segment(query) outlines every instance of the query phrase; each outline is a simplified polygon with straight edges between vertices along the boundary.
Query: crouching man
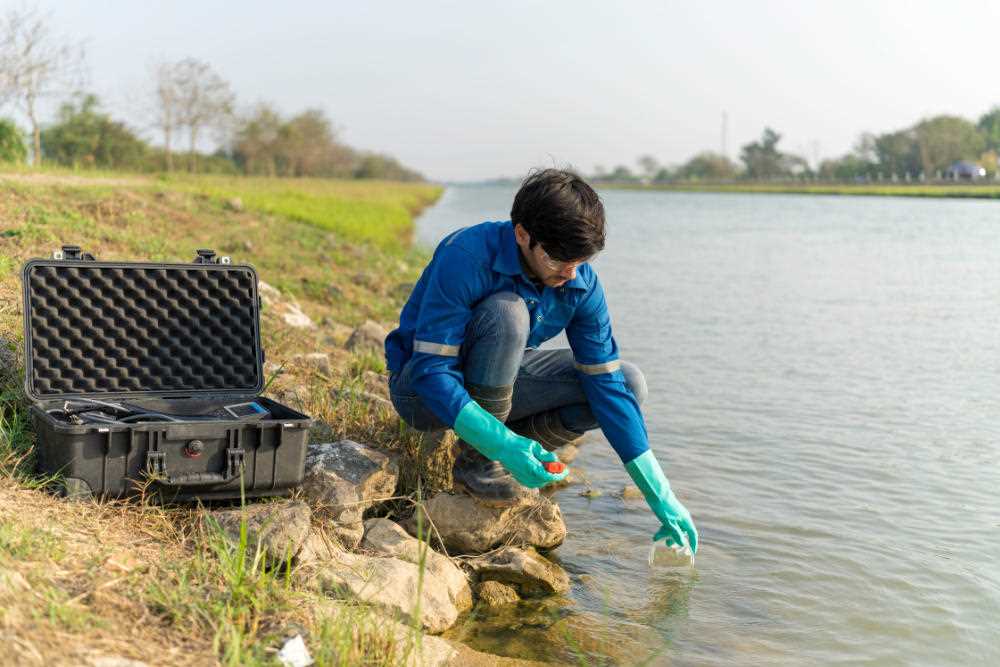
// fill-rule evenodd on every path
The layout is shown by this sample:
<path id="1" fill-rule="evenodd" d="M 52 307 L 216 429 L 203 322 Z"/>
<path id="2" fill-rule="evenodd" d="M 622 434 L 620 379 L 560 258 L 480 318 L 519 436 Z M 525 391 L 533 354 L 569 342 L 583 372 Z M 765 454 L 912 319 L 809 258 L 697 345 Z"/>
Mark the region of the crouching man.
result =
<path id="1" fill-rule="evenodd" d="M 574 173 L 549 168 L 527 177 L 515 197 L 509 222 L 486 222 L 454 231 L 441 242 L 400 314 L 400 325 L 385 340 L 391 399 L 402 420 L 421 432 L 452 427 L 461 440 L 453 472 L 455 485 L 492 506 L 513 505 L 538 492 L 538 488 L 563 479 L 569 471 L 549 472 L 543 463 L 558 461 L 552 450 L 600 426 L 662 526 L 653 540 L 666 539 L 668 544 L 681 544 L 684 532 L 693 551 L 697 548 L 697 532 L 687 509 L 678 501 L 650 447 L 640 407 L 648 389 L 637 366 L 620 360 L 602 287 L 589 261 L 605 246 L 605 217 L 602 203 L 592 188 Z M 566 330 L 570 349 L 538 350 L 538 345 Z"/>

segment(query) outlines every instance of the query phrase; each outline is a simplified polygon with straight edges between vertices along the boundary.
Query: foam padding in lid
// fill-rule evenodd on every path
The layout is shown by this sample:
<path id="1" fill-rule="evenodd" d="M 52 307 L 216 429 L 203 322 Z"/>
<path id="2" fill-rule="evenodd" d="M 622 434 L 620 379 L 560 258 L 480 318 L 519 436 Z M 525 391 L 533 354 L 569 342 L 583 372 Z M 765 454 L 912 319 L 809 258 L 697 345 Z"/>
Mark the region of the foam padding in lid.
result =
<path id="1" fill-rule="evenodd" d="M 42 398 L 70 395 L 125 394 L 214 391 L 225 392 L 259 392 L 262 387 L 256 273 L 248 266 L 139 264 L 43 261 L 36 260 L 24 267 L 26 363 L 26 386 L 31 395 Z"/>

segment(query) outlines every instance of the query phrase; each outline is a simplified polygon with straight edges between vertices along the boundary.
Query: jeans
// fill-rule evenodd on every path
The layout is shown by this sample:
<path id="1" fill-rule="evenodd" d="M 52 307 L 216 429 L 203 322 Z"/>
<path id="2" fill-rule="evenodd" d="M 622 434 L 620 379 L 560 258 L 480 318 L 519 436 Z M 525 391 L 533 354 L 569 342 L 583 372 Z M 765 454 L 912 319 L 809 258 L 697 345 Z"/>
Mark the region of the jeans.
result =
<path id="1" fill-rule="evenodd" d="M 549 350 L 525 349 L 530 327 L 529 312 L 522 298 L 512 292 L 500 292 L 487 297 L 474 309 L 458 358 L 466 386 L 501 387 L 513 385 L 512 406 L 508 422 L 555 409 L 564 427 L 579 434 L 599 427 L 575 370 L 573 353 L 569 348 Z M 421 432 L 449 428 L 427 408 L 413 389 L 410 374 L 410 365 L 408 361 L 401 370 L 390 377 L 390 397 L 397 412 L 406 423 Z M 641 405 L 648 392 L 643 373 L 633 364 L 622 360 L 621 368 L 630 389 Z"/>

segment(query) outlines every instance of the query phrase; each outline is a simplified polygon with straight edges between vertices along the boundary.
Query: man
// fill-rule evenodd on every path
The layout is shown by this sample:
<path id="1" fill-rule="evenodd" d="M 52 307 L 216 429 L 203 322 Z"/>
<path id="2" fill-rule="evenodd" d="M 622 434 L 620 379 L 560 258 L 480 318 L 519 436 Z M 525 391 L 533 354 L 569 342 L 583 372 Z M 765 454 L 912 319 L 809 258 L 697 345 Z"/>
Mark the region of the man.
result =
<path id="1" fill-rule="evenodd" d="M 662 525 L 653 539 L 697 549 L 697 533 L 688 510 L 676 499 L 650 447 L 639 405 L 647 393 L 644 378 L 636 366 L 619 360 L 602 286 L 588 261 L 605 247 L 605 215 L 599 196 L 577 174 L 549 168 L 527 177 L 515 197 L 509 222 L 487 222 L 455 231 L 441 242 L 400 314 L 400 325 L 385 340 L 392 402 L 402 419 L 421 432 L 452 427 L 461 440 L 453 472 L 455 485 L 494 507 L 518 504 L 543 486 L 563 479 L 569 471 L 549 472 L 543 464 L 558 461 L 552 450 L 600 426 Z M 571 349 L 537 350 L 537 346 L 565 330 Z"/>

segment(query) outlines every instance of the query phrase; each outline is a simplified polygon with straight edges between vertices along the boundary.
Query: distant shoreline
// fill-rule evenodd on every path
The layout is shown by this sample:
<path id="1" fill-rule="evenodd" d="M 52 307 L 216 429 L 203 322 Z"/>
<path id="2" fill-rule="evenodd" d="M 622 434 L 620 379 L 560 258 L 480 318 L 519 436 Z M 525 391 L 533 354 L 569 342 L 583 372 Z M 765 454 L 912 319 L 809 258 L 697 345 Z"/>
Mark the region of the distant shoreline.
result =
<path id="1" fill-rule="evenodd" d="M 652 191 L 747 193 L 752 194 L 792 194 L 939 198 L 995 199 L 1000 199 L 1000 183 L 976 184 L 820 184 L 794 183 L 676 183 L 656 184 L 596 183 L 597 188 Z"/>

